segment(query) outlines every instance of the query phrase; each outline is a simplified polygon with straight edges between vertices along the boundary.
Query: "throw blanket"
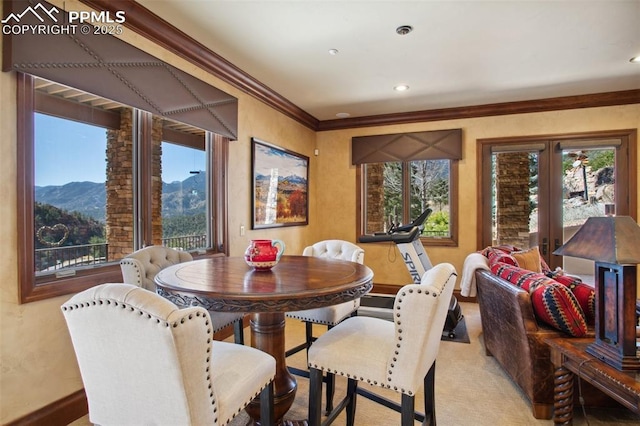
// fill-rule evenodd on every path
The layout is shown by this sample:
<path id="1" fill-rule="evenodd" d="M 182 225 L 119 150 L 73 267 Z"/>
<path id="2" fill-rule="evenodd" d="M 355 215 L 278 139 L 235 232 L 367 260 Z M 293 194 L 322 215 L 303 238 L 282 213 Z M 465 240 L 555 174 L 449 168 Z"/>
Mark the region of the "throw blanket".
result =
<path id="1" fill-rule="evenodd" d="M 475 297 L 477 291 L 476 286 L 475 271 L 478 269 L 490 270 L 489 266 L 488 259 L 480 253 L 474 252 L 467 256 L 464 262 L 461 283 L 461 295 L 465 297 Z"/>

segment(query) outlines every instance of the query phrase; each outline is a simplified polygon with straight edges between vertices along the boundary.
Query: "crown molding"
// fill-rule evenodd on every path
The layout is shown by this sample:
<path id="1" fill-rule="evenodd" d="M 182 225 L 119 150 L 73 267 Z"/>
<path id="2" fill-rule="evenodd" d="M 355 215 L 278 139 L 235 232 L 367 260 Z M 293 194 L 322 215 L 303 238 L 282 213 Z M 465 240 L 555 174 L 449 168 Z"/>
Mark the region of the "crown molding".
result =
<path id="1" fill-rule="evenodd" d="M 289 117 L 315 131 L 326 131 L 388 125 L 505 115 L 631 104 L 640 103 L 640 89 L 512 102 L 387 114 L 320 121 L 285 98 L 214 52 L 139 4 L 132 0 L 79 0 L 83 3 L 97 10 L 114 12 L 119 10 L 126 11 L 126 26 L 137 33 L 196 65 L 240 90 L 260 100 Z"/>
<path id="2" fill-rule="evenodd" d="M 640 89 L 633 90 L 551 98 L 525 101 L 500 103 L 463 107 L 449 108 L 390 114 L 320 121 L 316 131 L 324 131 L 386 125 L 471 118 L 552 111 L 585 108 L 633 104 L 640 103 Z"/>
<path id="3" fill-rule="evenodd" d="M 311 129 L 315 129 L 318 124 L 318 120 L 285 98 L 183 32 L 139 4 L 132 0 L 79 0 L 95 10 L 113 12 L 124 11 L 126 18 L 125 26 L 135 32 L 194 64 L 238 89 L 260 100 Z"/>

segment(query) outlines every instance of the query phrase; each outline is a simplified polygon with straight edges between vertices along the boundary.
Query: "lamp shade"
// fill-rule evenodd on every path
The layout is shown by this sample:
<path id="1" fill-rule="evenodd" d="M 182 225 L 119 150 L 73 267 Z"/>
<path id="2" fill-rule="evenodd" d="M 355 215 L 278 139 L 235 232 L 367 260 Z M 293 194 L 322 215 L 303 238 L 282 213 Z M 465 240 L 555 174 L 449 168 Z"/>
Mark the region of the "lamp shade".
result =
<path id="1" fill-rule="evenodd" d="M 608 216 L 606 217 L 590 217 L 575 234 L 562 246 L 553 252 L 553 254 L 588 259 L 600 262 L 615 264 L 640 264 L 640 227 L 630 216 Z"/>

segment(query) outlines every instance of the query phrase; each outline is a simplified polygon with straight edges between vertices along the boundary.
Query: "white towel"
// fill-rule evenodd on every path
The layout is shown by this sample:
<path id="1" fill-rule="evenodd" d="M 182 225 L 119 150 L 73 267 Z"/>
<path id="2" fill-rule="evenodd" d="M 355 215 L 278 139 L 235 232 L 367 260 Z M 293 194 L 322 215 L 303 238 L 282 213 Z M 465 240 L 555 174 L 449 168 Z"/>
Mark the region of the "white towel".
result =
<path id="1" fill-rule="evenodd" d="M 475 275 L 475 271 L 478 269 L 490 270 L 489 266 L 488 259 L 480 253 L 475 252 L 468 255 L 464 261 L 463 270 L 461 281 L 461 295 L 465 297 L 475 297 L 477 292 Z"/>

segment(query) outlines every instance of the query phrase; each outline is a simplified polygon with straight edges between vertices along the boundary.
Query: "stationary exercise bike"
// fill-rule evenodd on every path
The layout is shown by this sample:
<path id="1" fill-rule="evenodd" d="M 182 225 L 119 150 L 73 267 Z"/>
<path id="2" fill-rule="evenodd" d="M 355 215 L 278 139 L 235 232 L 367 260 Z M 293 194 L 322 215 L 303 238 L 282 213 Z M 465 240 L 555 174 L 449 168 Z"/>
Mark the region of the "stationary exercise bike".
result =
<path id="1" fill-rule="evenodd" d="M 424 224 L 429 216 L 432 212 L 431 208 L 427 208 L 412 222 L 406 225 L 401 225 L 391 222 L 390 229 L 386 232 L 377 232 L 373 234 L 366 234 L 359 237 L 359 242 L 363 243 L 372 242 L 391 242 L 395 243 L 410 274 L 414 283 L 420 284 L 421 279 L 425 272 L 433 267 L 433 266 L 420 240 L 420 235 L 424 228 Z M 443 332 L 443 334 L 451 338 L 455 338 L 455 330 L 457 325 L 463 318 L 461 310 L 456 298 L 452 295 Z"/>

